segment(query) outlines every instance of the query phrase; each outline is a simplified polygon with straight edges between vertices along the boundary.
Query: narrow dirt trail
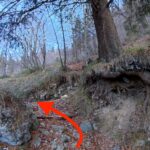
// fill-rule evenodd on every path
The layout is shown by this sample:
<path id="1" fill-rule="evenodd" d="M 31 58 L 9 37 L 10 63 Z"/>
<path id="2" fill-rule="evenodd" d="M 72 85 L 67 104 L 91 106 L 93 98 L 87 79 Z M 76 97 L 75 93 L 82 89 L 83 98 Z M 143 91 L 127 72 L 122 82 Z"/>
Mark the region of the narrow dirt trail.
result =
<path id="1" fill-rule="evenodd" d="M 36 131 L 32 131 L 32 138 L 30 142 L 25 145 L 17 147 L 13 147 L 3 144 L 0 145 L 0 150 L 77 150 L 76 145 L 76 143 L 78 139 L 78 134 L 74 128 L 67 121 L 51 112 L 48 117 L 45 117 L 45 116 L 40 108 L 38 107 L 36 102 L 33 102 L 29 105 L 31 105 L 34 113 L 38 118 L 39 124 L 38 128 Z M 114 150 L 113 148 L 115 144 L 115 142 L 100 133 L 96 131 L 91 131 L 87 133 L 84 133 L 84 137 L 83 142 L 79 150 Z M 80 125 L 83 120 L 84 122 L 84 118 L 80 117 L 76 111 L 75 113 L 73 107 L 71 104 L 68 99 L 58 99 L 54 101 L 56 102 L 54 107 L 64 113 L 71 117 L 74 121 Z M 122 150 L 120 149 L 114 149 L 117 150 Z"/>
<path id="2" fill-rule="evenodd" d="M 38 118 L 40 125 L 37 131 L 33 132 L 33 138 L 28 149 L 45 150 L 55 150 L 53 149 L 60 150 L 74 150 L 78 149 L 75 146 L 78 139 L 78 134 L 74 128 L 65 120 L 51 112 L 47 119 L 41 110 L 37 105 L 36 103 L 32 103 L 33 107 L 33 109 Z M 91 132 L 85 133 L 84 134 L 84 139 L 80 149 L 83 150 L 112 150 L 113 145 L 114 147 L 114 142 L 110 139 L 107 138 L 100 133 L 92 131 Z M 59 99 L 55 100 L 55 105 L 54 107 L 64 113 L 69 115 L 76 122 L 80 125 L 84 118 L 80 117 L 76 111 L 75 113 L 73 107 L 69 102 L 69 100 L 65 99 Z M 36 140 L 37 136 L 40 142 L 37 142 Z"/>

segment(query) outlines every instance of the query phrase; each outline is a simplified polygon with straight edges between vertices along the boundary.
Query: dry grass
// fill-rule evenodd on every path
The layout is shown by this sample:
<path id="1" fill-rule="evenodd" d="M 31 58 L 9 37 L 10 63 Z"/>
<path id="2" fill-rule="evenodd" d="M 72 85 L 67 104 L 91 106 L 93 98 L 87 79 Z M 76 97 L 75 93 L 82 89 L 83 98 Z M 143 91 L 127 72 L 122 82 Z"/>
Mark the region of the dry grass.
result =
<path id="1" fill-rule="evenodd" d="M 123 45 L 124 51 L 128 53 L 129 52 L 131 52 L 144 49 L 149 47 L 150 45 L 150 35 L 146 35 L 142 37 L 135 40 L 132 40 L 128 41 L 128 42 L 124 47 Z"/>
<path id="2" fill-rule="evenodd" d="M 0 106 L 3 107 L 8 107 L 13 106 L 14 108 L 15 105 L 13 100 L 14 98 L 14 96 L 10 93 L 8 91 L 0 90 Z"/>
<path id="3" fill-rule="evenodd" d="M 10 130 L 15 130 L 18 126 L 20 124 L 24 121 L 23 116 L 26 116 L 26 120 L 27 118 L 27 114 L 29 114 L 29 109 L 27 113 L 26 108 L 21 102 L 22 101 L 18 101 L 20 100 L 18 99 L 11 93 L 7 91 L 5 91 L 1 89 L 0 90 L 0 113 L 4 114 L 0 118 L 2 122 L 4 116 L 3 116 L 5 113 L 5 111 L 11 113 L 9 114 L 13 117 L 15 117 L 13 124 L 14 125 L 12 125 Z M 8 115 L 7 113 L 6 116 Z"/>
<path id="4" fill-rule="evenodd" d="M 18 98 L 26 98 L 31 94 L 35 92 L 43 86 L 47 80 L 50 80 L 50 78 L 52 75 L 51 71 L 40 71 L 27 75 L 21 75 L 17 77 L 13 77 L 2 79 L 0 79 L 0 81 L 1 89 L 6 90 L 10 92 Z"/>
<path id="5" fill-rule="evenodd" d="M 72 71 L 66 72 L 60 71 L 58 67 L 57 67 L 50 70 L 50 68 L 48 68 L 45 70 L 41 70 L 31 73 L 29 73 L 25 72 L 21 74 L 14 77 L 12 77 L 0 79 L 0 83 L 1 89 L 6 90 L 10 92 L 18 98 L 22 99 L 26 99 L 30 97 L 31 96 L 35 98 L 37 98 L 40 94 L 40 92 L 45 91 L 50 93 L 48 94 L 56 94 L 52 91 L 57 92 L 55 90 L 61 86 L 61 85 L 66 83 L 73 84 L 72 82 L 79 82 L 80 74 L 81 73 L 76 71 Z"/>

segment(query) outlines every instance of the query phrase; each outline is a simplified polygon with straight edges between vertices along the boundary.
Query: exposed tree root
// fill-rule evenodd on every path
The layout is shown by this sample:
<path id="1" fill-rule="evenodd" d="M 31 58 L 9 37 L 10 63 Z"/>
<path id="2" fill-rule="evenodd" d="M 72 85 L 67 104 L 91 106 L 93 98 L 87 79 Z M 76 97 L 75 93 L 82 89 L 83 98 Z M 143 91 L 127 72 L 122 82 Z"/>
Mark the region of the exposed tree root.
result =
<path id="1" fill-rule="evenodd" d="M 91 95 L 94 95 L 95 99 L 100 100 L 105 99 L 105 101 L 108 101 L 108 96 L 110 92 L 113 92 L 118 94 L 119 95 L 123 93 L 127 93 L 125 94 L 132 93 L 145 93 L 144 91 L 146 91 L 145 101 L 144 100 L 143 110 L 146 114 L 147 112 L 149 103 L 150 93 L 150 64 L 149 57 L 148 53 L 150 52 L 149 50 L 147 54 L 146 52 L 136 54 L 134 55 L 121 57 L 116 60 L 113 62 L 105 64 L 97 64 L 90 72 L 86 73 L 86 75 L 85 79 L 83 83 L 85 87 L 95 85 L 93 84 L 97 83 L 97 85 L 93 90 Z M 112 101 L 111 98 L 112 98 L 110 95 L 110 102 Z"/>

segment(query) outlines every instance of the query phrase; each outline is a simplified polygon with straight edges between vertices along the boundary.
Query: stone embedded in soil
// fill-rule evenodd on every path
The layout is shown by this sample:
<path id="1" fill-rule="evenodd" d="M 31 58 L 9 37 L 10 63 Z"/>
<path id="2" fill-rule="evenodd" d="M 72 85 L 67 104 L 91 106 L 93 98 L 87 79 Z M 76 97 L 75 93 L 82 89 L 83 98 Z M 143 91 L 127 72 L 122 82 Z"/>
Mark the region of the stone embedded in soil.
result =
<path id="1" fill-rule="evenodd" d="M 63 126 L 53 125 L 52 124 L 52 128 L 57 132 L 62 133 L 64 131 L 64 127 Z"/>
<path id="2" fill-rule="evenodd" d="M 145 140 L 137 140 L 134 146 L 135 147 L 141 147 L 145 146 L 145 142 L 146 144 Z"/>
<path id="3" fill-rule="evenodd" d="M 57 140 L 55 139 L 51 142 L 51 146 L 52 150 L 64 150 L 65 147 L 61 144 L 59 144 L 55 141 Z"/>
<path id="4" fill-rule="evenodd" d="M 64 150 L 64 146 L 62 145 L 58 145 L 56 150 Z"/>
<path id="5" fill-rule="evenodd" d="M 37 148 L 41 145 L 41 141 L 42 141 L 40 137 L 38 136 L 36 136 L 33 141 L 34 147 Z"/>
<path id="6" fill-rule="evenodd" d="M 120 146 L 119 145 L 115 145 L 112 149 L 113 150 L 121 150 Z"/>
<path id="7" fill-rule="evenodd" d="M 64 144 L 65 143 L 69 142 L 70 141 L 70 137 L 64 134 L 61 136 L 61 139 Z"/>
<path id="8" fill-rule="evenodd" d="M 41 133 L 46 136 L 48 136 L 50 133 L 48 130 L 42 129 L 41 128 Z"/>
<path id="9" fill-rule="evenodd" d="M 41 127 L 45 128 L 45 124 L 46 123 L 42 122 L 40 124 Z"/>
<path id="10" fill-rule="evenodd" d="M 94 130 L 98 130 L 98 128 L 96 124 L 97 123 L 93 123 L 93 128 Z"/>
<path id="11" fill-rule="evenodd" d="M 62 101 L 63 100 L 66 100 L 68 97 L 68 95 L 65 95 L 61 96 Z"/>
<path id="12" fill-rule="evenodd" d="M 88 132 L 93 130 L 92 124 L 87 120 L 85 121 L 83 121 L 80 125 L 81 128 L 83 132 Z"/>

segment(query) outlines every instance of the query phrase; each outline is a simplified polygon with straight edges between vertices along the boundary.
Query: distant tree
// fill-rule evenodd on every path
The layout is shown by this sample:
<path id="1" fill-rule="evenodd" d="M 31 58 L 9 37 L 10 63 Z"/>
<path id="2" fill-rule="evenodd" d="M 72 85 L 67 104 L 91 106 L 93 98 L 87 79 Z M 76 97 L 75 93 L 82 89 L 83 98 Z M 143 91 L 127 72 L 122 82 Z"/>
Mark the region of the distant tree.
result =
<path id="1" fill-rule="evenodd" d="M 6 0 L 1 0 L 1 6 L 3 6 L 2 10 L 0 12 L 0 19 L 1 17 L 0 26 L 0 35 L 10 40 L 11 38 L 15 39 L 15 33 L 17 26 L 21 25 L 26 23 L 33 18 L 33 15 L 36 15 L 39 10 L 41 14 L 44 10 L 45 6 L 49 8 L 50 11 L 53 11 L 53 13 L 57 13 L 60 9 L 64 11 L 67 6 L 69 10 L 70 9 L 73 9 L 79 6 L 81 6 L 81 4 L 90 3 L 92 8 L 94 24 L 95 24 L 96 31 L 98 43 L 98 54 L 99 60 L 109 61 L 114 58 L 119 56 L 121 49 L 120 41 L 119 40 L 115 25 L 113 20 L 111 14 L 109 7 L 113 0 L 108 1 L 106 0 L 87 0 L 83 1 L 79 0 L 73 0 L 69 1 L 63 0 L 22 0 L 24 1 L 18 0 L 12 0 L 4 1 Z"/>
<path id="2" fill-rule="evenodd" d="M 3 50 L 1 52 L 0 61 L 1 59 L 0 63 L 1 61 L 1 65 L 2 75 L 3 77 L 7 77 L 8 73 L 7 75 L 8 60 L 8 48 L 6 43 L 5 48 L 3 48 Z"/>
<path id="3" fill-rule="evenodd" d="M 46 39 L 45 34 L 44 23 L 41 22 L 43 21 L 40 21 L 36 24 L 35 22 L 33 27 L 31 24 L 30 30 L 29 28 L 26 34 L 21 34 L 20 37 L 20 41 L 22 48 L 22 55 L 21 60 L 24 68 L 34 70 L 41 68 L 45 69 L 46 57 Z M 39 55 L 41 55 L 42 59 L 41 61 Z M 42 32 L 39 31 L 42 30 Z"/>
<path id="4" fill-rule="evenodd" d="M 83 59 L 86 60 L 92 55 L 97 53 L 97 44 L 96 33 L 93 20 L 92 17 L 91 8 L 89 4 L 88 4 L 83 7 L 83 17 L 80 16 L 74 17 L 74 21 L 72 21 L 72 45 L 73 55 L 76 61 Z"/>
<path id="5" fill-rule="evenodd" d="M 51 52 L 55 52 L 55 50 L 53 46 L 51 49 Z"/>
<path id="6" fill-rule="evenodd" d="M 148 16 L 150 13 L 150 2 L 147 1 L 149 0 L 140 0 L 136 1 L 130 0 L 124 0 L 124 10 L 126 15 L 125 22 L 125 29 L 127 30 L 128 34 L 137 33 L 142 34 L 144 30 L 148 27 L 148 24 L 146 16 Z"/>
<path id="7" fill-rule="evenodd" d="M 9 57 L 7 62 L 8 66 L 8 71 L 11 76 L 14 72 L 16 68 L 15 67 L 16 62 L 13 58 L 11 54 L 9 54 Z"/>
<path id="8" fill-rule="evenodd" d="M 67 68 L 66 63 L 67 65 L 67 52 L 66 41 L 65 36 L 64 25 L 63 14 L 61 10 L 60 11 L 59 15 L 60 21 L 61 31 L 62 33 L 63 45 L 64 58 L 62 70 L 63 68 L 64 72 Z"/>
<path id="9" fill-rule="evenodd" d="M 42 64 L 42 68 L 45 69 L 46 63 L 46 57 L 47 51 L 46 44 L 46 40 L 45 27 L 45 23 L 43 23 L 42 26 L 42 33 L 43 35 L 42 39 L 42 43 L 40 44 L 41 46 L 40 50 L 41 48 L 42 61 L 43 59 Z"/>
<path id="10" fill-rule="evenodd" d="M 52 27 L 52 28 L 54 32 L 55 37 L 57 45 L 58 53 L 59 51 L 59 56 L 61 67 L 64 71 L 63 67 L 64 69 L 65 67 L 64 66 L 64 62 L 62 57 L 61 52 L 60 46 L 57 34 L 53 21 L 51 18 L 50 14 L 49 16 L 49 12 L 48 10 L 48 14 Z"/>
<path id="11" fill-rule="evenodd" d="M 74 19 L 74 26 L 72 25 L 73 26 L 72 29 L 72 46 L 73 56 L 77 62 L 79 60 L 79 56 L 81 53 L 83 46 L 83 37 L 82 39 L 83 34 L 82 23 L 80 18 L 78 17 Z"/>
<path id="12" fill-rule="evenodd" d="M 83 36 L 84 40 L 83 38 L 84 42 L 83 40 L 84 46 L 83 44 L 84 50 L 87 54 L 86 56 L 88 60 L 91 55 L 96 53 L 97 51 L 97 47 L 96 40 L 98 40 L 94 37 L 96 37 L 96 32 L 94 26 L 94 22 L 92 16 L 92 12 L 91 8 L 89 4 L 87 4 L 86 6 L 85 4 L 84 11 L 83 26 Z"/>

